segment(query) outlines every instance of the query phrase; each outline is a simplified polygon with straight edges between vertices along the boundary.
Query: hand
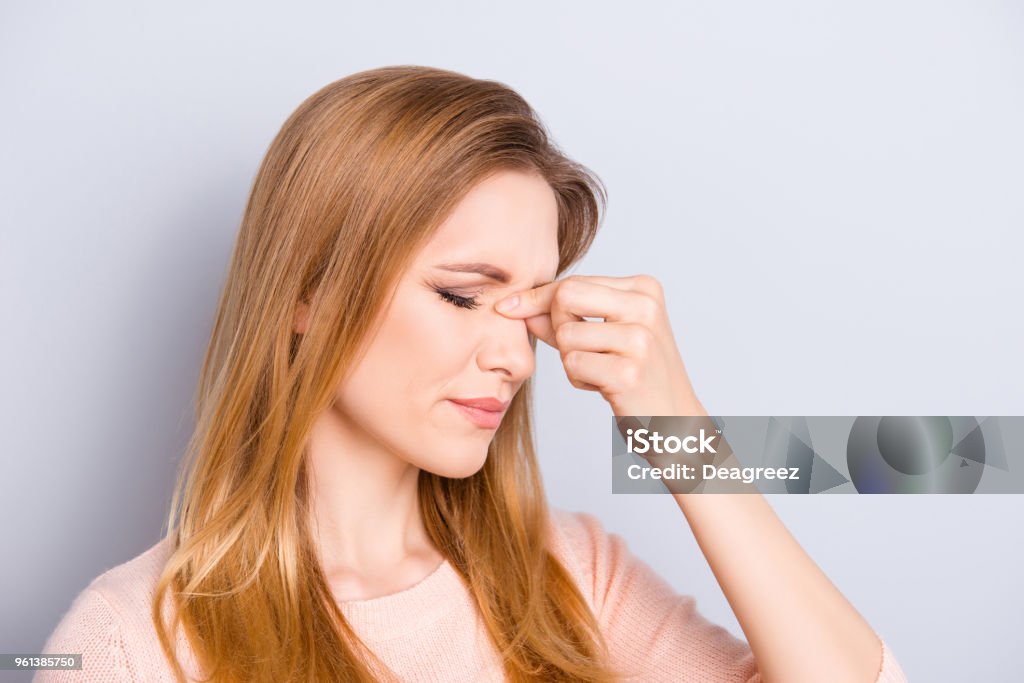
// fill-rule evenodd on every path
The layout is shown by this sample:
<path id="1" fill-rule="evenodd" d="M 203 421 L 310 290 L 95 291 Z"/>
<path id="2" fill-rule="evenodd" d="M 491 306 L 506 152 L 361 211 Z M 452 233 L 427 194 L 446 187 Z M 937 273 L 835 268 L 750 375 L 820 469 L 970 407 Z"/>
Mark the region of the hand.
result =
<path id="1" fill-rule="evenodd" d="M 647 275 L 623 277 L 572 275 L 542 286 L 512 294 L 496 304 L 496 310 L 507 317 L 525 319 L 529 332 L 558 350 L 569 381 L 574 387 L 600 392 L 617 416 L 688 415 L 708 415 L 695 394 L 676 345 L 665 307 L 663 289 L 656 279 Z M 601 318 L 601 321 L 587 321 L 584 317 Z"/>

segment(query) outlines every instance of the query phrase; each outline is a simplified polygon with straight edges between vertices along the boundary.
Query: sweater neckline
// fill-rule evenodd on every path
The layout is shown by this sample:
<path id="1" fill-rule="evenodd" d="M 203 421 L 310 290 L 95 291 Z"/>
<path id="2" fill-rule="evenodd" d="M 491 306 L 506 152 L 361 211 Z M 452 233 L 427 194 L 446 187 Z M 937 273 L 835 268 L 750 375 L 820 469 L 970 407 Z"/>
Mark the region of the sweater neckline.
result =
<path id="1" fill-rule="evenodd" d="M 403 636 L 435 622 L 452 612 L 461 601 L 472 599 L 462 579 L 448 559 L 444 559 L 432 572 L 413 585 L 394 593 L 367 599 L 341 600 L 335 601 L 346 619 L 363 639 L 380 640 Z"/>

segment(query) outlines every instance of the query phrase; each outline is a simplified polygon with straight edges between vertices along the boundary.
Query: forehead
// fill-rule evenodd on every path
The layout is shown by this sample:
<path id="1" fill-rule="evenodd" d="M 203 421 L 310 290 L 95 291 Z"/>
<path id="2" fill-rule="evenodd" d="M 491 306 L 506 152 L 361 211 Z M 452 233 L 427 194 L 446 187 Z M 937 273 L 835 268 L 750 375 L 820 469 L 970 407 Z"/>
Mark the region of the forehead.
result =
<path id="1" fill-rule="evenodd" d="M 449 261 L 486 261 L 510 270 L 517 277 L 531 277 L 535 275 L 553 276 L 559 260 L 557 237 L 558 211 L 554 192 L 541 175 L 519 171 L 502 170 L 488 177 L 471 189 L 439 227 L 420 255 L 420 260 L 443 259 Z"/>

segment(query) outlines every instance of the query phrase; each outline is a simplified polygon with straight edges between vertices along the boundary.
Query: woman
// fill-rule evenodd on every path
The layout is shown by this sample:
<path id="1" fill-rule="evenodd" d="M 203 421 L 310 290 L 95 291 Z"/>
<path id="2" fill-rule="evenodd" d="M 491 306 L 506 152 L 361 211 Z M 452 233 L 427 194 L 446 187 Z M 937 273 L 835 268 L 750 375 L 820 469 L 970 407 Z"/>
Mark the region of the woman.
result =
<path id="1" fill-rule="evenodd" d="M 558 349 L 572 385 L 602 393 L 616 415 L 707 415 L 693 391 L 670 331 L 660 287 L 652 277 L 559 277 L 587 251 L 595 235 L 606 196 L 598 178 L 560 153 L 527 102 L 503 84 L 427 67 L 397 66 L 356 73 L 312 94 L 287 120 L 264 158 L 246 208 L 200 380 L 196 425 L 162 542 L 98 578 L 80 594 L 46 646 L 46 652 L 84 652 L 84 672 L 53 673 L 41 680 L 183 680 L 207 675 L 218 681 L 609 681 L 631 676 L 644 681 L 904 681 L 886 646 L 791 538 L 761 495 L 675 495 L 750 642 L 749 646 L 697 614 L 693 597 L 678 595 L 590 515 L 548 509 L 538 473 L 529 410 L 536 337 Z"/>

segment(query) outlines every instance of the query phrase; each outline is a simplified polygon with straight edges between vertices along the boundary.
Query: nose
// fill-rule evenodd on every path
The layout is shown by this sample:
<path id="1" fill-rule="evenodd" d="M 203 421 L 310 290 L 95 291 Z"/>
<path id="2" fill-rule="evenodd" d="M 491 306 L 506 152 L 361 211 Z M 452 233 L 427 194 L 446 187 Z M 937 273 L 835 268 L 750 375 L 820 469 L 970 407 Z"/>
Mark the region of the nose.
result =
<path id="1" fill-rule="evenodd" d="M 532 375 L 535 369 L 534 347 L 525 320 L 508 318 L 495 312 L 485 324 L 487 329 L 478 356 L 479 367 L 485 371 L 496 371 L 506 376 L 509 381 L 520 382 Z"/>

